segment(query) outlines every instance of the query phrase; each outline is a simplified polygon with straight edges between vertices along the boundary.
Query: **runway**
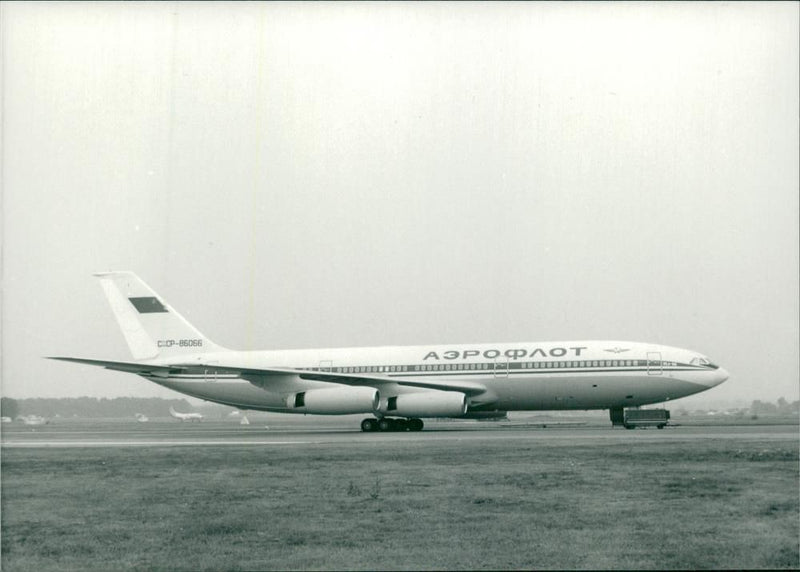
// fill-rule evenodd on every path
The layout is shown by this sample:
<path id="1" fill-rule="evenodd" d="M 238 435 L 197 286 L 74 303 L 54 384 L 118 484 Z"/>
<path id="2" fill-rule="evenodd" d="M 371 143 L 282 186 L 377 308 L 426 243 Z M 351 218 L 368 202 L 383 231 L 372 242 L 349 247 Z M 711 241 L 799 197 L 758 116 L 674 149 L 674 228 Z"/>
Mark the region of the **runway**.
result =
<path id="1" fill-rule="evenodd" d="M 182 447 L 237 446 L 295 446 L 331 444 L 373 447 L 377 444 L 451 442 L 455 445 L 465 440 L 471 443 L 514 440 L 546 443 L 559 442 L 573 444 L 608 444 L 716 439 L 799 441 L 798 425 L 766 425 L 672 426 L 663 430 L 651 429 L 627 430 L 605 426 L 552 425 L 548 426 L 513 423 L 468 423 L 429 422 L 423 432 L 377 433 L 364 433 L 357 429 L 343 429 L 341 424 L 310 426 L 287 426 L 271 428 L 255 425 L 243 426 L 222 422 L 187 423 L 161 422 L 138 424 L 127 422 L 86 421 L 34 426 L 11 424 L 2 426 L 2 448 Z"/>
<path id="2" fill-rule="evenodd" d="M 112 569 L 119 566 L 120 554 L 133 555 L 130 567 L 256 569 L 474 569 L 516 569 L 561 568 L 657 569 L 797 568 L 798 425 L 684 425 L 662 429 L 616 430 L 602 417 L 574 422 L 454 422 L 431 420 L 420 433 L 362 433 L 351 419 L 271 419 L 257 423 L 215 420 L 189 424 L 155 418 L 150 421 L 53 419 L 46 425 L 2 424 L 4 542 L 10 546 L 4 564 L 14 569 Z M 709 551 L 709 530 L 715 535 L 714 550 Z"/>

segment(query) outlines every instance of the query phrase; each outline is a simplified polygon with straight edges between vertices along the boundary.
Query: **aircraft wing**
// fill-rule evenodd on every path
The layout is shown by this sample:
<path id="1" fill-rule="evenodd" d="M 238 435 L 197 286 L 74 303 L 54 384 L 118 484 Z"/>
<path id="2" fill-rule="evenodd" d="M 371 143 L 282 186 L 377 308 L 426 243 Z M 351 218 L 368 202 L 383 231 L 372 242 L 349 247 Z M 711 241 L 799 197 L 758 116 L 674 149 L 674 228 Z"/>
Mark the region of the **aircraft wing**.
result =
<path id="1" fill-rule="evenodd" d="M 302 379 L 321 381 L 357 386 L 376 386 L 388 384 L 395 384 L 410 387 L 415 387 L 445 391 L 452 391 L 461 392 L 471 396 L 486 392 L 486 387 L 481 384 L 464 381 L 435 381 L 429 380 L 423 381 L 397 377 L 392 377 L 376 375 L 346 374 L 330 372 L 310 372 L 302 370 L 293 370 Z"/>
<path id="2" fill-rule="evenodd" d="M 379 387 L 383 385 L 394 384 L 410 387 L 415 387 L 445 391 L 452 391 L 461 392 L 471 396 L 479 395 L 487 391 L 486 387 L 481 384 L 464 381 L 448 381 L 414 380 L 401 377 L 391 377 L 384 375 L 345 374 L 341 373 L 316 371 L 292 368 L 248 368 L 233 366 L 226 366 L 212 365 L 213 371 L 237 374 L 244 379 L 258 378 L 258 382 L 253 384 L 263 387 L 269 386 L 269 376 L 286 375 L 294 375 L 305 380 L 319 381 L 354 386 L 366 386 Z M 170 366 L 175 367 L 197 368 L 198 365 L 178 365 Z"/>
<path id="3" fill-rule="evenodd" d="M 390 384 L 396 384 L 402 386 L 447 391 L 461 392 L 471 396 L 480 395 L 488 390 L 484 385 L 467 381 L 449 381 L 418 380 L 380 375 L 348 374 L 316 371 L 292 368 L 252 368 L 229 366 L 194 364 L 155 364 L 143 362 L 127 362 L 68 357 L 49 357 L 52 359 L 97 366 L 112 370 L 144 375 L 150 375 L 160 377 L 168 377 L 173 374 L 201 372 L 207 369 L 217 372 L 236 374 L 260 387 L 265 388 L 269 385 L 269 377 L 292 375 L 305 379 L 354 386 L 380 386 Z M 250 378 L 257 378 L 258 382 L 253 382 Z"/>

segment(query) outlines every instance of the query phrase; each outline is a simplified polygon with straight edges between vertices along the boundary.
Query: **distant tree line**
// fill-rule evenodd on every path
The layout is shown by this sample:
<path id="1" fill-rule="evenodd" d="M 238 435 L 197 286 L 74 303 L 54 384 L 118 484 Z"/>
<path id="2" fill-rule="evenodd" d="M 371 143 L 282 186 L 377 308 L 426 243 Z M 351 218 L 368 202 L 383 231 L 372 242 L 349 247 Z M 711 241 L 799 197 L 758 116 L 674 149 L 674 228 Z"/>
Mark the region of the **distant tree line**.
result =
<path id="1" fill-rule="evenodd" d="M 111 398 L 94 398 L 90 397 L 68 398 L 39 398 L 17 399 L 2 397 L 0 401 L 0 408 L 2 416 L 14 418 L 18 416 L 37 415 L 49 418 L 58 416 L 63 417 L 98 418 L 120 418 L 131 417 L 138 413 L 151 417 L 162 417 L 169 416 L 170 405 L 181 412 L 188 412 L 193 410 L 192 406 L 184 399 L 140 398 L 129 397 Z"/>
<path id="2" fill-rule="evenodd" d="M 751 405 L 750 409 L 751 415 L 760 415 L 764 416 L 777 415 L 797 415 L 800 411 L 800 399 L 790 403 L 784 398 L 780 397 L 775 404 L 758 400 L 754 400 Z"/>
<path id="3" fill-rule="evenodd" d="M 19 412 L 17 400 L 5 397 L 1 397 L 0 400 L 0 413 L 5 417 L 9 417 L 13 418 L 17 416 Z"/>

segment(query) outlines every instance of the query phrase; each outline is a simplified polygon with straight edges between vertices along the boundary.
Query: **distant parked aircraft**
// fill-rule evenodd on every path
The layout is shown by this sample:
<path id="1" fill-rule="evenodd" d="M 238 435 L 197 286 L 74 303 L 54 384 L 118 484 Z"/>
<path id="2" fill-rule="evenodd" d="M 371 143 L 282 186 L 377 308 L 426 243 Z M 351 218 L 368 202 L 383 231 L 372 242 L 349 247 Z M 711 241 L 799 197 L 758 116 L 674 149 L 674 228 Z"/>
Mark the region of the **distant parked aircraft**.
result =
<path id="1" fill-rule="evenodd" d="M 136 413 L 135 415 L 138 422 L 143 423 L 149 422 L 149 418 L 145 415 L 140 413 Z"/>
<path id="2" fill-rule="evenodd" d="M 268 351 L 232 351 L 219 346 L 196 329 L 132 272 L 108 272 L 97 274 L 135 360 L 126 362 L 68 357 L 53 358 L 137 374 L 156 383 L 194 397 L 242 409 L 304 414 L 373 414 L 361 422 L 362 431 L 422 430 L 422 418 L 443 417 L 501 416 L 505 411 L 610 409 L 612 423 L 621 419 L 625 408 L 673 400 L 710 389 L 729 378 L 726 371 L 698 352 L 655 344 L 617 341 L 574 341 Z"/>
<path id="3" fill-rule="evenodd" d="M 30 415 L 26 416 L 22 416 L 18 417 L 25 425 L 33 425 L 35 426 L 48 424 L 50 422 L 43 417 L 36 415 Z"/>
<path id="4" fill-rule="evenodd" d="M 180 413 L 175 411 L 173 407 L 170 407 L 169 411 L 170 411 L 171 416 L 182 421 L 200 421 L 203 419 L 203 415 L 199 413 Z"/>

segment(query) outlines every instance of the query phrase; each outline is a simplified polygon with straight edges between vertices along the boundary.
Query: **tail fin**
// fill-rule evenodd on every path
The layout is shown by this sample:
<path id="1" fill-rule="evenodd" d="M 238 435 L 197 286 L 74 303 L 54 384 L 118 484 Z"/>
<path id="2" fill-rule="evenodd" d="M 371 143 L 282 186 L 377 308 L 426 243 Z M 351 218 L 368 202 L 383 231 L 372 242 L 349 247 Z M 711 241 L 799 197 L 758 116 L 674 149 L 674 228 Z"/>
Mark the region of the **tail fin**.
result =
<path id="1" fill-rule="evenodd" d="M 134 359 L 148 359 L 158 357 L 169 357 L 204 352 L 224 351 L 224 349 L 214 343 L 197 330 L 131 271 L 101 273 L 95 274 L 99 279 Z"/>

